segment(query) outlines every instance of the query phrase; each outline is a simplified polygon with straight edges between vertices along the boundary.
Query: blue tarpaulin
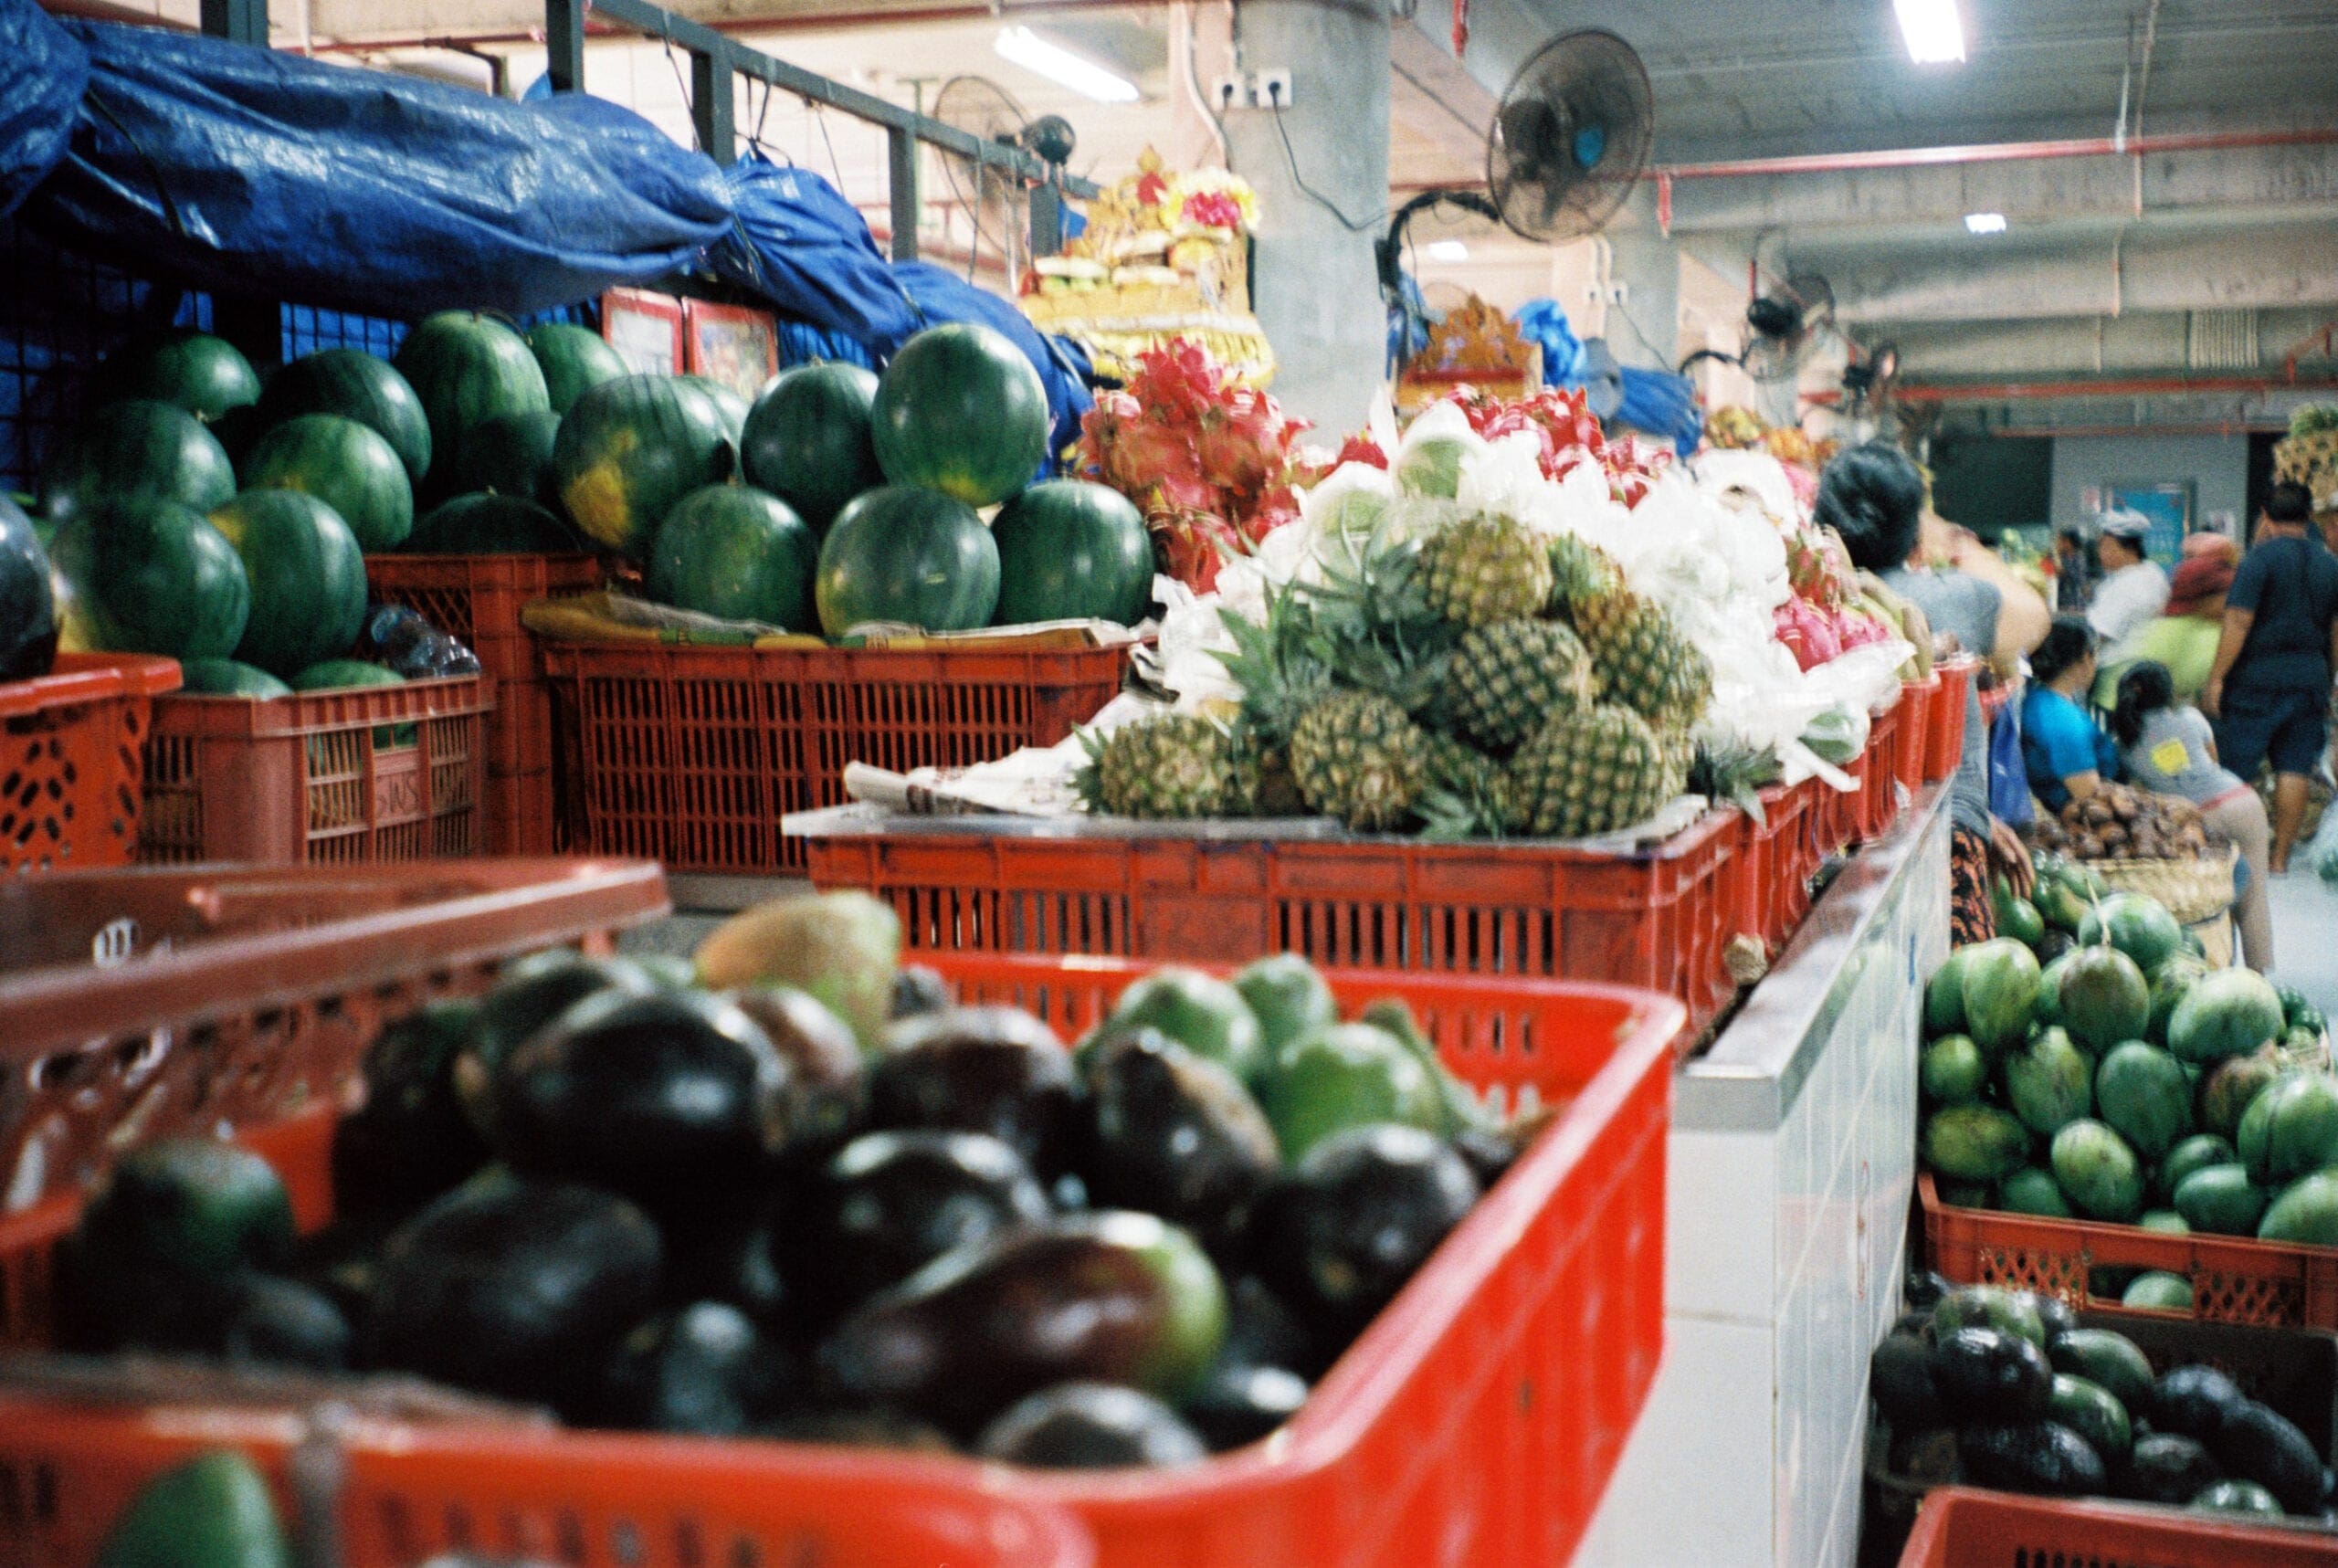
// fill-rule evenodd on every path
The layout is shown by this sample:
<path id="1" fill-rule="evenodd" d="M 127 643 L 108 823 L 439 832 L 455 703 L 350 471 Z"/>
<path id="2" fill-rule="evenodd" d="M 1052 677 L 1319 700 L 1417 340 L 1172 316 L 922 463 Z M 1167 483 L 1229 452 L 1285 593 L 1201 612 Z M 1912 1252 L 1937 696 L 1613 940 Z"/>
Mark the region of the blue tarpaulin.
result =
<path id="1" fill-rule="evenodd" d="M 0 5 L 0 218 L 11 214 L 65 155 L 89 79 L 88 54 L 66 29 L 28 0 L 11 0 Z"/>

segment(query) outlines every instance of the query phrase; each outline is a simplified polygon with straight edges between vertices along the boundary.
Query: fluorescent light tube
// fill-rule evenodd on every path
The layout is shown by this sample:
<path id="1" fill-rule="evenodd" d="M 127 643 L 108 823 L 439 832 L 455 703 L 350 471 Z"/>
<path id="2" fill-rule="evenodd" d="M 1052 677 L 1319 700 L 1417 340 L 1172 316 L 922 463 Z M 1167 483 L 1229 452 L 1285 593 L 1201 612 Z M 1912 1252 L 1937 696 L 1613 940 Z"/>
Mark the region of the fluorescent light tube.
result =
<path id="1" fill-rule="evenodd" d="M 1993 212 L 1977 212 L 1965 215 L 1964 221 L 1968 233 L 1978 236 L 2004 233 L 2007 227 L 2007 221 L 2003 214 Z"/>
<path id="2" fill-rule="evenodd" d="M 1469 253 L 1465 243 L 1458 240 L 1445 239 L 1432 242 L 1427 248 L 1427 254 L 1431 259 L 1442 262 L 1459 262 L 1467 260 Z"/>
<path id="3" fill-rule="evenodd" d="M 1955 0 L 1894 0 L 1895 10 L 1912 61 L 1921 65 L 1964 61 L 1966 57 L 1964 35 Z"/>
<path id="4" fill-rule="evenodd" d="M 1004 28 L 995 42 L 995 53 L 1007 60 L 1096 101 L 1110 103 L 1132 103 L 1142 97 L 1133 82 L 1039 36 L 1025 26 Z"/>

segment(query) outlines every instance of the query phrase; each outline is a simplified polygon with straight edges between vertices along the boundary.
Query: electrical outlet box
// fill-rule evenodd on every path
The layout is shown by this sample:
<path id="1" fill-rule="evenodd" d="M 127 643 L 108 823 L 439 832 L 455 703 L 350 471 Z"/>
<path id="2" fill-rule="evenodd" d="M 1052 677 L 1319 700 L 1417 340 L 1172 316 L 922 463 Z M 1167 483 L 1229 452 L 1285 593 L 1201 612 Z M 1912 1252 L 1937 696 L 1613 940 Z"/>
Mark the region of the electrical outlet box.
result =
<path id="1" fill-rule="evenodd" d="M 1243 79 L 1236 75 L 1216 77 L 1210 84 L 1209 101 L 1216 111 L 1222 113 L 1230 110 L 1248 106 L 1249 100 Z"/>
<path id="2" fill-rule="evenodd" d="M 1292 108 L 1292 73 L 1287 69 L 1266 69 L 1254 73 L 1251 79 L 1253 101 L 1256 107 L 1269 110 Z"/>
<path id="3" fill-rule="evenodd" d="M 1606 286 L 1606 294 L 1607 302 L 1616 305 L 1628 305 L 1630 290 L 1628 283 L 1621 282 L 1612 282 Z"/>

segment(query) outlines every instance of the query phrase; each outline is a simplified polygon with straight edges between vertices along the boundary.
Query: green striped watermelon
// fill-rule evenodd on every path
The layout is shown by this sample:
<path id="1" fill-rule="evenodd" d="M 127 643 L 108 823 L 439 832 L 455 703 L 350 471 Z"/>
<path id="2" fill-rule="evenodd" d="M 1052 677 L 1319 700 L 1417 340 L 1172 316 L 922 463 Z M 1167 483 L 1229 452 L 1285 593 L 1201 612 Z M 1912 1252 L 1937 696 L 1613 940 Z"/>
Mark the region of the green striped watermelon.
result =
<path id="1" fill-rule="evenodd" d="M 721 415 L 728 437 L 735 451 L 740 445 L 750 407 L 748 400 L 726 384 L 703 375 L 690 374 L 681 378 L 702 390 L 714 404 Z"/>
<path id="2" fill-rule="evenodd" d="M 65 440 L 42 474 L 41 510 L 56 523 L 67 522 L 102 499 L 149 497 L 170 500 L 201 512 L 226 500 L 236 489 L 234 468 L 220 443 L 197 419 L 174 405 L 153 399 L 136 399 L 102 405 L 85 416 Z"/>
<path id="3" fill-rule="evenodd" d="M 897 484 L 867 492 L 844 508 L 821 544 L 815 595 L 821 626 L 829 637 L 840 637 L 851 626 L 875 622 L 906 625 L 934 632 L 973 629 L 991 624 L 1000 589 L 999 554 L 989 531 L 971 507 L 937 490 Z"/>
<path id="4" fill-rule="evenodd" d="M 553 512 L 525 498 L 488 493 L 455 497 L 429 512 L 417 524 L 403 548 L 408 553 L 473 554 L 512 553 L 574 553 L 584 549 L 583 542 Z"/>
<path id="5" fill-rule="evenodd" d="M 602 382 L 619 379 L 630 373 L 623 358 L 597 334 L 582 326 L 558 322 L 540 324 L 528 331 L 524 340 L 542 370 L 548 392 L 551 413 L 564 415 L 583 392 Z"/>
<path id="6" fill-rule="evenodd" d="M 243 473 L 247 488 L 297 489 L 323 500 L 346 523 L 364 552 L 395 550 L 410 532 L 414 519 L 413 492 L 404 466 L 392 446 L 368 426 L 339 415 L 303 415 L 290 420 L 262 436 L 246 458 Z"/>
<path id="7" fill-rule="evenodd" d="M 18 681 L 47 674 L 52 667 L 59 631 L 50 559 L 30 520 L 13 501 L 0 497 L 0 681 Z"/>
<path id="8" fill-rule="evenodd" d="M 959 322 L 928 329 L 909 339 L 882 374 L 872 409 L 872 444 L 886 478 L 896 484 L 922 484 L 977 508 L 1002 501 L 1032 482 L 1046 458 L 1050 418 L 1045 390 L 1036 371 L 1010 339 L 985 325 Z"/>
<path id="9" fill-rule="evenodd" d="M 170 403 L 207 422 L 258 401 L 261 394 L 260 381 L 244 354 L 226 340 L 192 330 L 178 330 L 139 338 L 116 348 L 100 364 L 94 378 L 93 403 L 147 398 Z"/>
<path id="10" fill-rule="evenodd" d="M 289 678 L 291 689 L 297 692 L 334 690 L 406 684 L 405 678 L 384 665 L 353 658 L 333 658 L 307 667 Z M 372 731 L 373 744 L 377 751 L 395 746 L 410 746 L 416 743 L 418 726 L 412 722 L 375 725 Z M 311 764 L 313 770 L 328 765 L 323 736 L 310 741 Z"/>
<path id="11" fill-rule="evenodd" d="M 201 515 L 179 503 L 149 496 L 108 500 L 60 527 L 50 555 L 69 601 L 61 645 L 75 649 L 151 653 L 178 658 L 231 656 L 243 638 L 250 608 L 249 584 L 242 561 L 232 544 Z"/>
<path id="12" fill-rule="evenodd" d="M 504 415 L 547 411 L 551 405 L 543 374 L 523 339 L 490 317 L 450 310 L 427 317 L 409 332 L 392 362 L 418 395 L 428 419 L 435 453 L 458 453 L 464 431 Z"/>
<path id="13" fill-rule="evenodd" d="M 329 505 L 311 495 L 287 489 L 260 489 L 244 492 L 212 512 L 208 518 L 241 556 L 250 589 L 251 615 L 235 657 L 244 662 L 282 677 L 348 650 L 363 624 L 367 591 L 363 552 L 353 531 Z"/>
<path id="14" fill-rule="evenodd" d="M 353 419 L 374 430 L 397 452 L 412 482 L 419 485 L 433 465 L 434 452 L 429 420 L 414 388 L 387 361 L 354 349 L 336 348 L 311 353 L 283 367 L 269 381 L 258 405 L 258 421 L 264 430 L 304 414 L 332 414 Z"/>
<path id="15" fill-rule="evenodd" d="M 1009 501 L 994 521 L 991 531 L 999 554 L 1001 587 L 995 619 L 1000 626 L 1088 617 L 1132 626 L 1143 619 L 1150 601 L 1154 565 L 1153 548 L 1143 517 L 1124 496 L 1104 486 L 1082 480 L 1058 479 L 1035 485 Z"/>
<path id="16" fill-rule="evenodd" d="M 596 385 L 581 395 L 563 420 L 553 451 L 560 499 L 571 520 L 593 541 L 640 561 L 647 558 L 657 529 L 669 508 L 690 491 L 729 478 L 735 457 L 719 409 L 701 389 L 679 376 L 635 375 Z"/>
<path id="17" fill-rule="evenodd" d="M 190 694 L 267 699 L 291 695 L 292 689 L 285 681 L 256 667 L 229 658 L 197 658 L 182 660 L 182 691 Z"/>
<path id="18" fill-rule="evenodd" d="M 466 432 L 458 457 L 452 466 L 446 489 L 456 494 L 488 492 L 531 499 L 550 504 L 556 501 L 557 489 L 552 458 L 562 416 L 547 410 L 500 416 Z"/>
<path id="19" fill-rule="evenodd" d="M 737 485 L 713 485 L 691 492 L 671 508 L 658 532 L 646 575 L 648 596 L 660 602 L 728 619 L 758 621 L 800 632 L 816 633 L 820 626 L 813 598 L 813 581 L 819 553 L 816 536 L 785 502 L 762 491 Z"/>
<path id="20" fill-rule="evenodd" d="M 871 439 L 871 409 L 879 382 L 874 373 L 857 365 L 823 362 L 797 366 L 782 373 L 760 395 L 751 409 L 741 443 L 742 469 L 748 482 L 782 498 L 815 530 L 823 532 L 851 499 L 885 482 Z"/>

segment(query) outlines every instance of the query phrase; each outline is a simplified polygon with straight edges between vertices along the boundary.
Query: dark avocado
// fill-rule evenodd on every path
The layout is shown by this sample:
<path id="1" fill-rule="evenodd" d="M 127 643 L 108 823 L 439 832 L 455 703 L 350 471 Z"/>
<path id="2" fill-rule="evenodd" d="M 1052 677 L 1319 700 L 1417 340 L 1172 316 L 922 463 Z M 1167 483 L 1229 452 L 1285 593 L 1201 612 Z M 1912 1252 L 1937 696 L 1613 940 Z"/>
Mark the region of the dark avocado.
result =
<path id="1" fill-rule="evenodd" d="M 2225 1409 L 2220 1426 L 2207 1443 L 2208 1450 L 2227 1476 L 2259 1483 L 2273 1495 L 2284 1510 L 2302 1515 L 2320 1511 L 2326 1498 L 2324 1468 L 2312 1443 L 2297 1426 L 2262 1403 L 2245 1398 Z"/>
<path id="2" fill-rule="evenodd" d="M 894 975 L 890 1001 L 889 1017 L 897 1020 L 938 1012 L 955 1005 L 953 990 L 939 973 L 927 965 L 909 964 L 901 966 Z"/>
<path id="3" fill-rule="evenodd" d="M 1929 1345 L 1933 1323 L 1933 1316 L 1930 1310 L 1911 1310 L 1902 1312 L 1895 1321 L 1891 1332 L 1917 1337 Z"/>
<path id="4" fill-rule="evenodd" d="M 1929 1486 L 1953 1484 L 1963 1479 L 1957 1432 L 1952 1427 L 1938 1426 L 1894 1432 L 1886 1459 L 1890 1473 Z"/>
<path id="5" fill-rule="evenodd" d="M 379 1255 L 389 1236 L 406 1215 L 390 1211 L 374 1211 L 338 1219 L 325 1229 L 300 1239 L 288 1276 L 326 1296 L 352 1324 L 363 1320 L 377 1280 Z"/>
<path id="6" fill-rule="evenodd" d="M 486 1145 L 464 1111 L 454 1087 L 454 1061 L 475 1029 L 479 1007 L 475 1002 L 434 1002 L 384 1027 L 365 1052 L 362 1071 L 365 1097 L 360 1109 L 339 1122 L 332 1151 L 336 1205 L 344 1212 L 366 1208 L 412 1207 L 456 1184 L 490 1158 Z"/>
<path id="7" fill-rule="evenodd" d="M 1016 1401 L 1057 1383 L 1081 1380 L 1122 1383 L 1174 1399 L 1198 1384 L 1218 1354 L 1224 1336 L 1225 1296 L 1217 1273 L 1199 1246 L 1185 1233 L 1150 1215 L 1105 1209 L 1022 1226 L 945 1255 L 848 1316 L 818 1347 L 818 1372 L 823 1395 L 893 1406 L 957 1432 L 973 1432 Z"/>
<path id="8" fill-rule="evenodd" d="M 1296 1312 L 1256 1275 L 1237 1275 L 1227 1287 L 1227 1331 L 1221 1360 L 1229 1363 L 1288 1368 L 1311 1380 L 1321 1376 L 1335 1357 L 1337 1346 L 1327 1352 L 1317 1336 L 1303 1324 Z"/>
<path id="9" fill-rule="evenodd" d="M 1870 1394 L 1884 1419 L 1897 1431 L 1940 1426 L 1947 1420 L 1930 1370 L 1930 1347 L 1916 1336 L 1894 1332 L 1881 1340 L 1870 1355 Z"/>
<path id="10" fill-rule="evenodd" d="M 101 1354 L 127 1349 L 203 1356 L 218 1355 L 221 1325 L 235 1304 L 242 1276 L 205 1274 L 159 1262 L 102 1238 L 79 1231 L 63 1237 L 57 1249 L 57 1339 L 60 1350 Z"/>
<path id="11" fill-rule="evenodd" d="M 2057 1336 L 2073 1331 L 2080 1327 L 2077 1316 L 2067 1301 L 2059 1297 L 2033 1291 L 2022 1291 L 2022 1295 L 2036 1312 L 2045 1334 L 2043 1344 L 2049 1345 Z"/>
<path id="12" fill-rule="evenodd" d="M 1287 1368 L 1233 1363 L 1223 1359 L 1199 1387 L 1179 1403 L 1178 1413 L 1204 1439 L 1212 1452 L 1222 1452 L 1259 1440 L 1290 1420 L 1304 1403 L 1310 1388 L 1306 1381 Z"/>
<path id="13" fill-rule="evenodd" d="M 2212 1484 L 2185 1506 L 2190 1510 L 2235 1513 L 2262 1517 L 2280 1517 L 2285 1511 L 2277 1498 L 2265 1487 L 2250 1480 L 2226 1480 Z"/>
<path id="14" fill-rule="evenodd" d="M 256 1154 L 215 1139 L 183 1136 L 134 1149 L 116 1163 L 104 1185 L 85 1208 L 79 1229 L 85 1241 L 111 1258 L 132 1259 L 213 1277 L 223 1277 L 248 1268 L 271 1268 L 285 1263 L 293 1249 L 294 1229 L 289 1194 L 274 1169 Z"/>
<path id="15" fill-rule="evenodd" d="M 782 1098 L 782 1153 L 789 1162 L 809 1164 L 824 1161 L 859 1131 L 862 1113 L 862 1054 L 850 1026 L 818 1000 L 794 987 L 772 985 L 739 988 L 723 994 L 761 1028 L 790 1068 Z"/>
<path id="16" fill-rule="evenodd" d="M 2214 1441 L 2227 1414 L 2245 1403 L 2247 1397 L 2230 1377 L 2208 1366 L 2194 1365 L 2175 1368 L 2160 1376 L 2154 1387 L 2149 1414 L 2156 1430 L 2192 1437 L 2205 1444 Z"/>
<path id="17" fill-rule="evenodd" d="M 608 992 L 576 1005 L 505 1058 L 496 1079 L 498 1153 L 518 1172 L 542 1179 L 592 1181 L 653 1205 L 737 1191 L 763 1173 L 778 1143 L 790 1068 L 764 1033 L 740 1008 L 703 994 Z"/>
<path id="18" fill-rule="evenodd" d="M 1945 1409 L 1958 1421 L 2019 1423 L 2035 1421 L 2045 1411 L 2051 1393 L 2053 1372 L 2042 1350 L 2024 1338 L 1993 1329 L 1966 1327 L 1939 1336 L 1931 1348 L 1929 1364 L 1935 1388 Z"/>
<path id="19" fill-rule="evenodd" d="M 2118 1476 L 2118 1495 L 2139 1500 L 2182 1507 L 2203 1489 L 2221 1479 L 2221 1471 L 2204 1446 L 2190 1437 L 2171 1434 L 2156 1433 L 2138 1437 Z"/>
<path id="20" fill-rule="evenodd" d="M 1967 1327 L 1986 1327 L 2023 1338 L 2043 1350 L 2048 1337 L 2038 1298 L 2031 1292 L 1992 1286 L 1956 1286 L 1934 1304 L 1933 1314 L 1936 1337 Z"/>
<path id="21" fill-rule="evenodd" d="M 1311 1325 L 1332 1336 L 1346 1338 L 1361 1331 L 1391 1300 L 1476 1203 L 1481 1193 L 1467 1164 L 1443 1140 L 1415 1128 L 1384 1123 L 1350 1129 L 1323 1140 L 1262 1196 L 1249 1229 L 1250 1259 L 1258 1273 Z"/>
<path id="22" fill-rule="evenodd" d="M 1059 1384 L 1030 1394 L 1000 1415 L 981 1433 L 975 1447 L 984 1458 L 1044 1468 L 1153 1468 L 1196 1462 L 1207 1456 L 1202 1438 L 1166 1405 L 1135 1389 L 1107 1384 L 1079 1382 Z"/>
<path id="23" fill-rule="evenodd" d="M 374 1299 L 360 1331 L 359 1359 L 367 1367 L 406 1371 L 504 1398 L 563 1405 L 590 1390 L 616 1342 L 657 1308 L 661 1251 L 659 1233 L 645 1212 L 620 1196 L 588 1186 L 508 1179 L 470 1183 L 439 1199 L 393 1235 L 384 1252 Z"/>
<path id="24" fill-rule="evenodd" d="M 1928 1311 L 1954 1287 L 1943 1277 L 1933 1270 L 1911 1270 L 1907 1275 L 1903 1287 L 1903 1302 L 1906 1310 Z"/>
<path id="25" fill-rule="evenodd" d="M 1020 1155 L 998 1139 L 977 1133 L 913 1131 L 865 1133 L 840 1151 L 781 1224 L 807 1311 L 816 1319 L 828 1318 L 906 1279 L 947 1251 L 984 1242 L 1016 1226 L 1045 1221 L 1051 1212 L 1046 1196 Z"/>
<path id="26" fill-rule="evenodd" d="M 2041 965 L 2048 963 L 2074 950 L 2077 945 L 2076 940 L 2069 933 L 2056 928 L 2048 927 L 2035 945 L 2035 951 Z"/>
<path id="27" fill-rule="evenodd" d="M 2048 1356 L 2058 1373 L 2086 1379 L 2105 1388 L 2127 1408 L 2132 1421 L 2141 1416 L 2151 1404 L 2154 1380 L 2150 1363 L 2138 1347 L 2125 1336 L 2105 1330 L 2080 1328 L 2052 1336 L 2048 1344 Z"/>
<path id="28" fill-rule="evenodd" d="M 1236 1221 L 1279 1172 L 1280 1155 L 1273 1129 L 1240 1081 L 1227 1069 L 1149 1027 L 1140 1027 L 1100 1045 L 1084 1060 L 1087 1121 L 1082 1167 L 1095 1202 L 1156 1214 L 1212 1240 L 1231 1234 Z"/>
<path id="29" fill-rule="evenodd" d="M 986 1133 L 1010 1144 L 1038 1173 L 1050 1177 L 1067 1167 L 1076 1120 L 1077 1088 L 1070 1055 L 1047 1024 L 1019 1009 L 1003 1006 L 953 1007 L 891 1025 L 868 1072 L 869 1125 L 880 1129 L 928 1129 Z"/>
<path id="30" fill-rule="evenodd" d="M 723 1302 L 701 1301 L 644 1321 L 627 1335 L 607 1364 L 601 1387 L 589 1402 L 586 1419 L 628 1428 L 733 1436 L 782 1403 L 791 1382 L 784 1353 L 765 1341 L 744 1313 Z"/>
<path id="31" fill-rule="evenodd" d="M 237 1281 L 234 1304 L 222 1326 L 221 1353 L 231 1363 L 290 1366 L 322 1372 L 342 1371 L 349 1363 L 352 1331 L 345 1316 L 327 1295 L 291 1279 L 252 1274 Z"/>
<path id="32" fill-rule="evenodd" d="M 1482 1188 L 1490 1189 L 1512 1165 L 1522 1150 L 1508 1132 L 1486 1125 L 1464 1127 L 1451 1135 L 1449 1141 L 1456 1152 L 1466 1161 Z"/>
<path id="33" fill-rule="evenodd" d="M 721 1301 L 739 1310 L 762 1329 L 772 1330 L 786 1321 L 792 1303 L 775 1225 L 766 1212 L 738 1213 L 724 1205 L 697 1224 L 669 1223 L 665 1226 L 665 1299 L 678 1307 L 699 1301 Z"/>
<path id="34" fill-rule="evenodd" d="M 1058 1213 L 1076 1213 L 1092 1206 L 1090 1194 L 1086 1183 L 1077 1173 L 1068 1172 L 1056 1177 L 1048 1187 L 1049 1201 Z"/>
<path id="35" fill-rule="evenodd" d="M 2077 1433 L 2050 1420 L 1969 1426 L 1959 1431 L 1959 1458 L 1968 1479 L 1976 1485 L 2045 1495 L 2079 1496 L 2102 1492 L 2106 1483 L 2104 1466 L 2094 1449 Z"/>
<path id="36" fill-rule="evenodd" d="M 606 989 L 631 995 L 648 995 L 660 988 L 638 965 L 621 959 L 587 959 L 570 950 L 554 948 L 507 965 L 497 986 L 480 1001 L 475 1023 L 454 1064 L 453 1082 L 465 1113 L 481 1136 L 492 1144 L 496 1112 L 494 1096 L 497 1075 L 506 1057 L 574 1005 Z"/>

